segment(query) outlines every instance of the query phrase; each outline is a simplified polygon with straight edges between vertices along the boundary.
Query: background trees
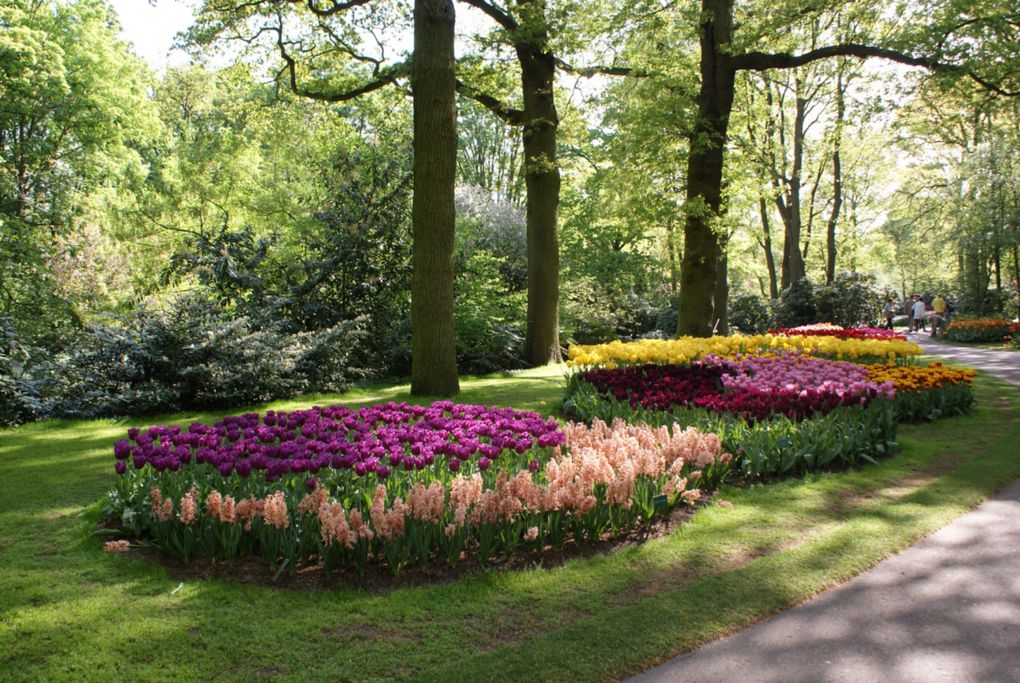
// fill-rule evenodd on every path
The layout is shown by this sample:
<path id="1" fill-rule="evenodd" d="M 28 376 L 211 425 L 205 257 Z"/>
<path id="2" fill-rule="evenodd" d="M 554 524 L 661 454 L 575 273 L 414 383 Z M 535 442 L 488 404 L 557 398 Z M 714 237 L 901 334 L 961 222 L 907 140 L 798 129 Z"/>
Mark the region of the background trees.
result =
<path id="1" fill-rule="evenodd" d="M 869 295 L 941 290 L 969 312 L 1014 314 L 1018 303 L 1017 90 L 1015 11 L 996 2 L 911 3 L 896 23 L 865 3 L 732 3 L 727 0 L 661 2 L 464 2 L 459 32 L 444 28 L 443 98 L 431 98 L 443 134 L 418 133 L 421 153 L 414 153 L 413 12 L 388 0 L 209 2 L 188 36 L 197 57 L 223 40 L 234 46 L 212 66 L 195 63 L 153 74 L 116 37 L 116 18 L 102 0 L 18 1 L 0 8 L 0 309 L 5 338 L 4 375 L 35 410 L 63 390 L 52 378 L 103 365 L 82 350 L 100 349 L 114 366 L 129 348 L 169 349 L 142 341 L 165 320 L 190 320 L 180 335 L 155 335 L 171 344 L 193 332 L 230 340 L 259 332 L 270 356 L 292 342 L 316 358 L 342 358 L 348 372 L 329 371 L 336 381 L 275 383 L 269 393 L 337 387 L 366 374 L 413 374 L 422 393 L 455 392 L 456 369 L 481 372 L 556 359 L 561 343 L 726 330 L 732 300 L 739 329 L 760 328 L 794 303 L 793 284 L 809 278 L 814 316 L 852 318 L 833 294 L 853 290 L 857 316 Z M 112 375 L 78 392 L 137 391 L 148 375 Z M 432 315 L 442 319 L 431 360 L 413 329 Z M 449 79 L 460 92 L 455 115 Z"/>

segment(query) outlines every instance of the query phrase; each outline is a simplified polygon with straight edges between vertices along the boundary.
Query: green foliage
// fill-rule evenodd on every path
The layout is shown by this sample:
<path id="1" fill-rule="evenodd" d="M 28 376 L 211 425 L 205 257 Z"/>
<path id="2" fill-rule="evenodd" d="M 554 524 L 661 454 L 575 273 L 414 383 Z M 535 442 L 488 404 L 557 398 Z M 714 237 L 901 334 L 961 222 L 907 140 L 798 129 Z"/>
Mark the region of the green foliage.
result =
<path id="1" fill-rule="evenodd" d="M 762 334 L 772 327 L 770 305 L 766 298 L 752 294 L 739 295 L 730 305 L 728 310 L 730 324 L 743 333 L 750 334 Z"/>
<path id="2" fill-rule="evenodd" d="M 163 311 L 141 309 L 119 325 L 97 324 L 84 329 L 65 353 L 34 371 L 43 381 L 46 414 L 61 417 L 92 417 L 149 414 L 158 411 L 249 405 L 311 391 L 342 391 L 365 373 L 348 365 L 364 333 L 359 319 L 316 332 L 285 333 L 275 326 L 254 325 L 245 317 L 227 317 L 211 302 L 197 298 L 182 298 Z"/>
<path id="3" fill-rule="evenodd" d="M 713 412 L 700 408 L 676 407 L 668 411 L 645 409 L 600 393 L 588 383 L 578 380 L 576 375 L 569 380 L 565 408 L 586 422 L 597 418 L 610 424 L 615 419 L 673 428 L 693 426 L 704 432 L 718 434 L 726 452 L 734 454 L 733 469 L 744 477 L 752 479 L 793 476 L 826 469 L 852 467 L 872 462 L 877 457 L 889 454 L 894 447 L 897 427 L 891 400 L 874 400 L 867 406 L 841 407 L 829 413 L 798 421 L 791 420 L 784 415 L 776 415 L 765 421 L 749 422 L 736 415 Z"/>
<path id="4" fill-rule="evenodd" d="M 524 292 L 508 292 L 501 276 L 502 259 L 484 251 L 477 251 L 471 255 L 455 281 L 454 317 L 459 371 L 476 374 L 523 367 L 521 356 L 524 326 L 525 296 Z"/>
<path id="5" fill-rule="evenodd" d="M 788 328 L 818 322 L 818 315 L 814 296 L 815 290 L 809 278 L 801 278 L 793 283 L 790 287 L 782 292 L 776 303 L 774 322 L 775 326 Z"/>
<path id="6" fill-rule="evenodd" d="M 972 408 L 974 401 L 974 391 L 969 383 L 962 382 L 958 383 L 945 383 L 940 386 L 916 390 L 898 390 L 893 400 L 893 408 L 896 420 L 900 422 L 924 422 L 947 417 L 967 414 Z"/>
<path id="7" fill-rule="evenodd" d="M 25 373 L 25 365 L 29 358 L 29 352 L 19 341 L 13 321 L 0 317 L 0 427 L 12 426 L 34 419 L 42 412 L 37 390 Z"/>
<path id="8" fill-rule="evenodd" d="M 881 315 L 882 304 L 884 300 L 881 293 L 874 285 L 874 280 L 871 276 L 859 273 L 839 272 L 835 276 L 832 284 L 818 287 L 813 294 L 817 318 L 816 322 L 828 322 L 845 327 L 875 326 Z"/>
<path id="9" fill-rule="evenodd" d="M 64 299 L 62 289 L 75 289 L 77 283 L 59 278 L 85 276 L 79 269 L 54 272 L 53 261 L 60 258 L 61 240 L 75 227 L 90 222 L 109 230 L 113 216 L 140 183 L 144 174 L 137 148 L 146 144 L 160 125 L 145 91 L 148 74 L 119 38 L 109 7 L 101 0 L 81 0 L 77 2 L 32 2 L 13 0 L 0 7 L 0 145 L 0 315 L 12 316 L 28 341 L 51 338 L 79 320 L 82 313 L 75 301 Z"/>

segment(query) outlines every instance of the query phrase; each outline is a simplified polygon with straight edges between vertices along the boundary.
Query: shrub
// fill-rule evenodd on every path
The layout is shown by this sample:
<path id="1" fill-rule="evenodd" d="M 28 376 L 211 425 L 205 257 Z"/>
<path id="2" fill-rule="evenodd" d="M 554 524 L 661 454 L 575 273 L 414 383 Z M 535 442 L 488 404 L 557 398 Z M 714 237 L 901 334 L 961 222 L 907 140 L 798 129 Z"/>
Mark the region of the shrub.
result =
<path id="1" fill-rule="evenodd" d="M 502 260 L 484 251 L 477 251 L 470 256 L 464 271 L 457 279 L 455 286 L 455 303 L 454 310 L 458 367 L 462 372 L 483 373 L 523 367 L 522 353 L 525 309 L 525 294 L 521 292 L 508 292 L 499 271 Z"/>
<path id="2" fill-rule="evenodd" d="M 46 368 L 46 413 L 60 417 L 89 418 L 252 404 L 291 396 L 304 391 L 339 391 L 347 388 L 352 380 L 364 376 L 364 370 L 350 367 L 348 361 L 363 334 L 360 320 L 344 322 L 322 331 L 287 334 L 272 326 L 257 328 L 245 318 L 227 319 L 216 306 L 197 298 L 179 299 L 165 311 L 141 310 L 121 325 L 94 325 L 85 329 L 69 350 Z"/>
<path id="3" fill-rule="evenodd" d="M 738 296 L 729 306 L 729 322 L 741 332 L 751 334 L 760 334 L 765 332 L 771 324 L 771 314 L 769 301 L 763 297 L 751 294 Z"/>
<path id="4" fill-rule="evenodd" d="M 818 322 L 818 317 L 814 297 L 814 287 L 808 278 L 801 278 L 793 283 L 790 287 L 782 292 L 776 303 L 774 325 L 781 327 L 791 327 Z"/>
<path id="5" fill-rule="evenodd" d="M 25 365 L 29 358 L 29 350 L 23 346 L 18 338 L 12 321 L 0 317 L 0 427 L 13 426 L 36 418 L 41 413 L 41 405 L 37 388 L 25 372 Z"/>
<path id="6" fill-rule="evenodd" d="M 818 287 L 814 293 L 814 302 L 818 321 L 830 322 L 844 327 L 875 326 L 881 314 L 883 300 L 882 295 L 873 285 L 873 277 L 857 273 L 841 272 L 836 275 L 832 284 Z"/>

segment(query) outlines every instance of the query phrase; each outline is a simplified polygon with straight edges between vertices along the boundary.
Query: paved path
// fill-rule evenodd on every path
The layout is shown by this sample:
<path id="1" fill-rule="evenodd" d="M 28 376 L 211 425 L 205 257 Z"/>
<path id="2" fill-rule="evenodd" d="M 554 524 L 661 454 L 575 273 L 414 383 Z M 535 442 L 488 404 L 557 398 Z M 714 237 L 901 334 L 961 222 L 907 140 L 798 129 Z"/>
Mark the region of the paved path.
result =
<path id="1" fill-rule="evenodd" d="M 910 548 L 835 589 L 732 636 L 714 642 L 631 679 L 633 683 L 668 682 L 716 683 L 856 682 L 905 683 L 1020 683 L 1020 482 L 1015 482 L 1002 493 Z M 974 350 L 933 342 L 927 337 L 915 339 L 930 353 L 973 365 L 1020 385 L 1020 353 Z"/>
<path id="2" fill-rule="evenodd" d="M 923 332 L 908 335 L 908 340 L 917 343 L 922 346 L 927 354 L 947 358 L 965 365 L 982 370 L 1011 383 L 1020 386 L 1020 351 L 998 350 L 966 347 L 939 342 Z"/>

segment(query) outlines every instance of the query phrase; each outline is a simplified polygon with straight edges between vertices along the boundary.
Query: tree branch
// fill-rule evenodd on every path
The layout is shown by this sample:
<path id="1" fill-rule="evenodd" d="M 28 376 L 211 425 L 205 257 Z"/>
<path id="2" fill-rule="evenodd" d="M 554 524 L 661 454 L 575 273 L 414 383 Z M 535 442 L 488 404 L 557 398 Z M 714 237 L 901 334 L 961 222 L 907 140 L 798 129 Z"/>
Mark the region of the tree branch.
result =
<path id="1" fill-rule="evenodd" d="M 495 21 L 507 31 L 514 31 L 519 30 L 520 26 L 518 22 L 506 11 L 484 0 L 462 0 L 463 2 L 480 10 Z"/>
<path id="2" fill-rule="evenodd" d="M 348 101 L 381 88 L 408 74 L 410 70 L 410 64 L 405 61 L 383 69 L 375 68 L 375 78 L 355 88 L 339 92 L 330 92 L 310 90 L 299 85 L 296 72 L 297 62 L 288 51 L 283 36 L 283 30 L 281 24 L 274 27 L 267 27 L 259 31 L 270 31 L 275 32 L 277 36 L 276 43 L 280 54 L 285 63 L 290 89 L 296 95 L 320 101 L 334 103 Z"/>
<path id="3" fill-rule="evenodd" d="M 490 95 L 483 93 L 457 79 L 455 85 L 456 91 L 460 94 L 481 104 L 492 113 L 509 125 L 519 126 L 524 124 L 524 110 L 514 109 L 502 101 Z"/>
<path id="4" fill-rule="evenodd" d="M 925 68 L 931 71 L 964 74 L 986 89 L 1003 96 L 1012 97 L 1020 97 L 1020 91 L 1010 91 L 960 66 L 946 63 L 926 57 L 906 54 L 895 50 L 857 43 L 848 43 L 817 48 L 798 55 L 767 53 L 756 51 L 733 56 L 729 60 L 735 70 L 751 70 L 762 71 L 772 69 L 786 69 L 795 68 L 818 60 L 840 56 L 866 58 L 876 57 L 907 65 Z"/>
<path id="5" fill-rule="evenodd" d="M 622 76 L 648 77 L 650 73 L 624 66 L 616 66 L 594 65 L 582 67 L 578 67 L 570 64 L 556 56 L 555 62 L 558 67 L 564 71 L 581 77 L 590 78 L 597 75 Z"/>
<path id="6" fill-rule="evenodd" d="M 306 5 L 311 12 L 320 17 L 328 17 L 347 10 L 367 4 L 372 0 L 348 0 L 345 2 L 337 2 L 333 1 L 329 7 L 320 8 L 315 0 L 307 0 Z"/>

